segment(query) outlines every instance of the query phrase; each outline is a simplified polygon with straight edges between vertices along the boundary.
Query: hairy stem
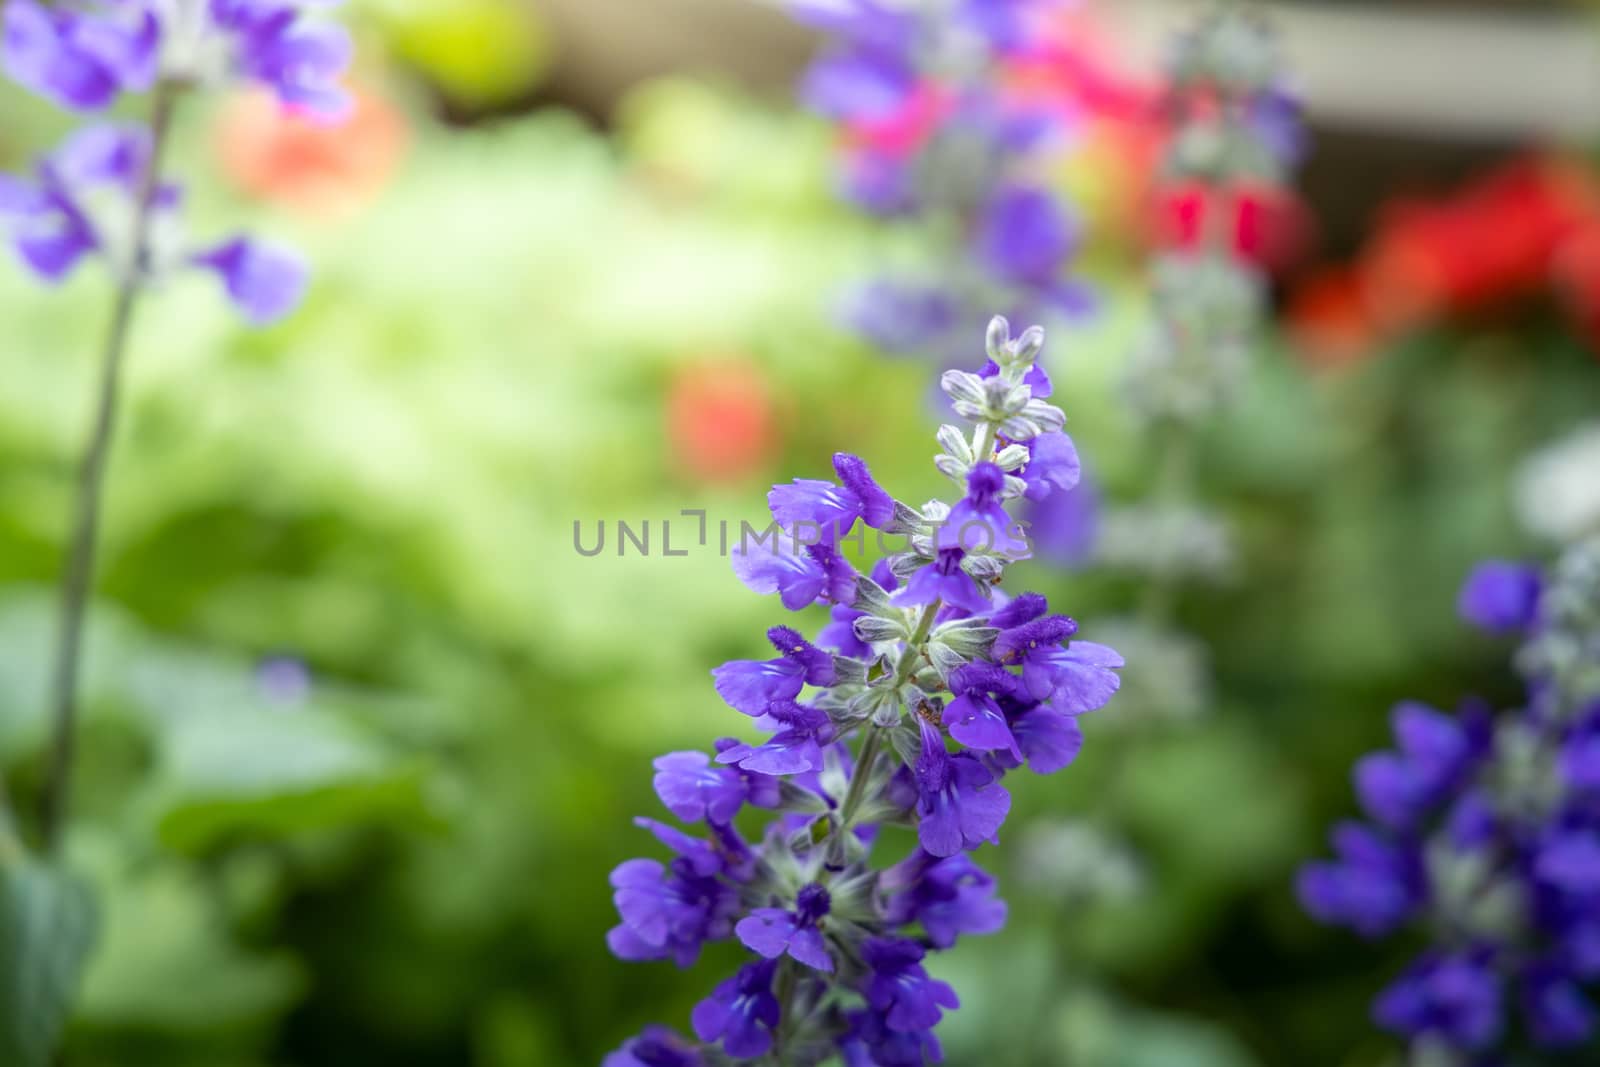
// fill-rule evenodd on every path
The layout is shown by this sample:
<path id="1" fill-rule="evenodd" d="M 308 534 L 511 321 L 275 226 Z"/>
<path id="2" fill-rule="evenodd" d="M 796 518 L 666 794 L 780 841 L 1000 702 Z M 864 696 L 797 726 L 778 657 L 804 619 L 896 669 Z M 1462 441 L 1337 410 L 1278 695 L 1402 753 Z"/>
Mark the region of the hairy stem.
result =
<path id="1" fill-rule="evenodd" d="M 150 220 L 160 185 L 161 165 L 176 99 L 174 87 L 163 83 L 155 90 L 151 123 L 151 155 L 136 195 L 132 251 L 123 277 L 119 281 L 111 319 L 101 357 L 99 387 L 95 414 L 79 471 L 68 555 L 60 586 L 60 620 L 51 673 L 52 751 L 43 804 L 42 823 L 46 852 L 59 852 L 67 820 L 75 749 L 84 622 L 93 584 L 104 477 L 118 412 L 122 365 L 147 266 Z"/>
<path id="2" fill-rule="evenodd" d="M 840 814 L 841 833 L 848 830 L 865 796 L 866 787 L 882 750 L 883 728 L 870 723 L 864 730 L 864 739 Z M 926 606 L 897 666 L 893 687 L 898 690 L 914 673 L 916 662 L 931 630 L 942 601 L 936 600 Z"/>

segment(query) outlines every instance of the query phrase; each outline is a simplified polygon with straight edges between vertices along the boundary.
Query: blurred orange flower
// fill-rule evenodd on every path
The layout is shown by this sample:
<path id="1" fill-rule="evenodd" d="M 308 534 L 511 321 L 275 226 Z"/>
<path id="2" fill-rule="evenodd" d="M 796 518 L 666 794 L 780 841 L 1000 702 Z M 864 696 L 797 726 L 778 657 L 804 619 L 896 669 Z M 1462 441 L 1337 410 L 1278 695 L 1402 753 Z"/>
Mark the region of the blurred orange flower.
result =
<path id="1" fill-rule="evenodd" d="M 774 401 L 766 379 L 756 366 L 741 360 L 694 362 L 677 369 L 668 388 L 665 431 L 672 464 L 695 481 L 730 483 L 746 480 L 770 465 L 779 444 Z"/>
<path id="2" fill-rule="evenodd" d="M 223 109 L 214 135 L 222 172 L 247 194 L 322 218 L 348 216 L 372 201 L 392 177 L 408 147 L 409 131 L 400 110 L 370 91 L 355 91 L 353 112 L 345 122 L 329 125 L 282 107 L 266 94 L 252 93 L 240 96 Z"/>

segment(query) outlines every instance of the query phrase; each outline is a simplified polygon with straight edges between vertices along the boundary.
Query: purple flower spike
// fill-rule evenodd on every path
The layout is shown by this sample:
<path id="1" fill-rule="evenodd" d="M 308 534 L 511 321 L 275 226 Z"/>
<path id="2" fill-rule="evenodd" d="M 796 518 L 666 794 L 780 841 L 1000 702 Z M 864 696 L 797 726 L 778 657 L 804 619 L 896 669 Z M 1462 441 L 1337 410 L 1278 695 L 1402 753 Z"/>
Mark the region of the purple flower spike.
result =
<path id="1" fill-rule="evenodd" d="M 887 938 L 870 938 L 863 944 L 863 956 L 872 973 L 865 991 L 869 1005 L 883 1015 L 890 1030 L 906 1033 L 929 1030 L 939 1022 L 945 1009 L 959 1008 L 959 1000 L 950 986 L 929 976 L 921 964 L 926 951 L 913 941 Z"/>
<path id="2" fill-rule="evenodd" d="M 646 1028 L 640 1035 L 625 1042 L 621 1048 L 609 1054 L 602 1062 L 601 1067 L 704 1067 L 705 1060 L 692 1045 L 679 1035 L 665 1027 L 653 1026 Z"/>
<path id="3" fill-rule="evenodd" d="M 918 839 L 924 850 L 936 857 L 950 856 L 986 842 L 998 843 L 998 831 L 1009 811 L 1011 796 L 980 761 L 967 754 L 951 756 L 946 750 L 939 732 L 928 723 L 922 722 L 922 751 L 913 770 L 918 792 Z"/>
<path id="4" fill-rule="evenodd" d="M 1500 561 L 1489 561 L 1476 567 L 1462 587 L 1458 602 L 1458 611 L 1462 618 L 1488 632 L 1496 634 L 1507 634 L 1529 629 L 1536 620 L 1542 584 L 1539 572 L 1535 567 Z"/>
<path id="5" fill-rule="evenodd" d="M 222 281 L 230 298 L 244 317 L 256 326 L 269 325 L 285 317 L 298 306 L 304 296 L 308 274 L 303 263 L 291 253 L 243 238 L 237 238 L 217 248 L 194 257 L 196 265 L 212 269 Z"/>
<path id="6" fill-rule="evenodd" d="M 693 1011 L 691 1018 L 696 1035 L 705 1042 L 720 1041 L 727 1055 L 739 1059 L 753 1059 L 765 1055 L 772 1046 L 773 1032 L 780 1020 L 780 1004 L 770 990 L 776 967 L 775 961 L 764 961 L 742 967 L 736 976 L 717 986 L 711 997 L 700 1002 Z"/>

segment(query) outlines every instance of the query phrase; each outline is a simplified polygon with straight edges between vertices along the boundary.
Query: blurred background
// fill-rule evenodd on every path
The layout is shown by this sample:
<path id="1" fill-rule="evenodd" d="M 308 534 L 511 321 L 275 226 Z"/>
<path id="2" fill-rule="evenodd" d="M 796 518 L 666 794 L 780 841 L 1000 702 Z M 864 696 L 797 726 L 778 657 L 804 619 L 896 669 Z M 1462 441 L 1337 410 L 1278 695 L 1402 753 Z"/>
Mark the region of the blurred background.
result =
<path id="1" fill-rule="evenodd" d="M 764 525 L 764 491 L 773 481 L 822 476 L 835 449 L 861 453 L 897 497 L 936 494 L 930 361 L 886 356 L 840 320 L 840 296 L 886 261 L 915 261 L 935 246 L 915 227 L 866 217 L 836 194 L 834 129 L 797 103 L 795 87 L 819 40 L 775 5 L 727 0 L 351 0 L 362 104 L 351 126 L 329 133 L 245 96 L 184 115 L 175 152 L 202 219 L 291 236 L 316 268 L 309 304 L 282 326 L 247 334 L 198 282 L 165 291 L 140 320 L 109 493 L 72 856 L 96 878 L 105 922 L 62 1062 L 79 1067 L 542 1067 L 593 1064 L 646 1021 L 679 1022 L 736 956 L 712 951 L 693 972 L 616 962 L 605 949 L 612 866 L 650 849 L 630 818 L 655 811 L 649 760 L 733 730 L 708 669 L 757 651 L 780 608 L 743 590 L 717 552 L 577 555 L 573 524 L 664 522 L 687 508 Z M 951 1064 L 1105 1067 L 1379 1066 L 1394 1047 L 1367 1024 L 1367 1001 L 1404 959 L 1315 926 L 1294 903 L 1293 872 L 1352 805 L 1346 768 L 1383 739 L 1392 702 L 1517 697 L 1505 654 L 1455 620 L 1455 588 L 1475 559 L 1544 551 L 1515 504 L 1523 462 L 1600 414 L 1600 22 L 1583 3 L 1329 2 L 1269 4 L 1313 137 L 1272 279 L 1272 314 L 1238 401 L 1197 435 L 1198 489 L 1233 530 L 1229 565 L 1178 590 L 1172 610 L 1189 643 L 1157 651 L 1136 695 L 1092 718 L 1085 754 L 1067 774 L 1020 785 L 1006 848 L 985 851 L 1013 911 L 1003 934 L 968 941 L 937 963 L 966 1005 L 941 1028 Z M 9 263 L 0 280 L 0 765 L 18 795 L 32 797 L 43 779 L 43 677 L 72 476 L 110 296 L 94 271 L 44 294 Z M 1052 178 L 1077 204 L 1094 313 L 1054 325 L 1045 357 L 1086 467 L 1106 501 L 1138 501 L 1158 480 L 1157 457 L 1116 387 L 1150 297 L 1144 266 L 1155 232 L 1136 130 L 1087 133 Z M 1027 583 L 1104 637 L 1136 612 L 1142 584 L 1090 551 L 1028 564 Z M 1087 8 L 1096 60 L 1136 81 L 1159 81 L 1165 46 L 1196 5 L 1110 0 Z M 0 166 L 18 170 L 60 131 L 58 116 L 6 88 Z"/>

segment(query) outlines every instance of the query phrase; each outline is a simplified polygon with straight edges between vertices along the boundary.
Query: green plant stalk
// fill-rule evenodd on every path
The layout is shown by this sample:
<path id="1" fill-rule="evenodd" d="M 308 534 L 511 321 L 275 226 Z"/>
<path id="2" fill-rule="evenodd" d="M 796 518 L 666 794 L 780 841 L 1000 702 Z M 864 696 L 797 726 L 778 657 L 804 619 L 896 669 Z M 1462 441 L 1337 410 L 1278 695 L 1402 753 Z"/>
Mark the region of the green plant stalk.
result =
<path id="1" fill-rule="evenodd" d="M 84 623 L 93 586 L 105 473 L 118 416 L 122 370 L 135 313 L 143 290 L 152 210 L 160 186 L 162 162 L 176 102 L 176 87 L 167 82 L 157 85 L 152 103 L 150 159 L 136 196 L 132 251 L 124 275 L 119 280 L 110 323 L 100 361 L 100 378 L 95 412 L 78 477 L 67 560 L 61 577 L 59 626 L 52 664 L 50 702 L 53 730 L 50 762 L 43 799 L 42 830 L 46 853 L 59 853 L 68 817 L 77 727 Z"/>

